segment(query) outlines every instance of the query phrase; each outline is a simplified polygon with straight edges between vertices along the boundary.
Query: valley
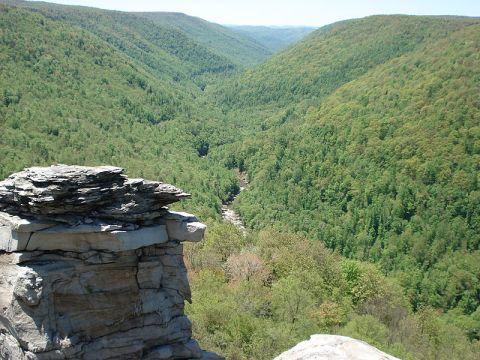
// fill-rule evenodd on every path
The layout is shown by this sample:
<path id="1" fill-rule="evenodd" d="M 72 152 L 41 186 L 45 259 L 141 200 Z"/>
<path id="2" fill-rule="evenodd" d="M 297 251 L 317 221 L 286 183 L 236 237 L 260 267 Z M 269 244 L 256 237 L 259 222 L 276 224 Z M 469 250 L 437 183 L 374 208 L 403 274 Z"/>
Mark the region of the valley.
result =
<path id="1" fill-rule="evenodd" d="M 224 221 L 229 222 L 233 224 L 245 234 L 247 233 L 244 223 L 240 216 L 233 208 L 233 204 L 235 200 L 241 193 L 243 191 L 248 189 L 248 181 L 246 173 L 242 172 L 238 169 L 235 169 L 235 173 L 237 177 L 239 184 L 239 188 L 238 193 L 233 194 L 227 201 L 223 202 L 222 207 L 222 217 Z"/>
<path id="2" fill-rule="evenodd" d="M 178 13 L 131 13 L 26 1 L 0 0 L 0 178 L 30 166 L 59 163 L 95 166 L 107 164 L 124 168 L 128 175 L 172 183 L 192 195 L 192 199 L 172 206 L 174 210 L 193 212 L 208 225 L 205 242 L 185 245 L 185 262 L 188 269 L 193 301 L 185 307 L 201 346 L 232 359 L 269 359 L 314 334 L 325 333 L 352 336 L 402 359 L 476 359 L 480 350 L 480 19 L 472 17 L 384 15 L 338 22 L 316 30 L 306 29 L 287 45 L 279 42 L 295 34 L 250 28 L 242 31 Z M 256 30 L 257 38 L 245 33 Z"/>

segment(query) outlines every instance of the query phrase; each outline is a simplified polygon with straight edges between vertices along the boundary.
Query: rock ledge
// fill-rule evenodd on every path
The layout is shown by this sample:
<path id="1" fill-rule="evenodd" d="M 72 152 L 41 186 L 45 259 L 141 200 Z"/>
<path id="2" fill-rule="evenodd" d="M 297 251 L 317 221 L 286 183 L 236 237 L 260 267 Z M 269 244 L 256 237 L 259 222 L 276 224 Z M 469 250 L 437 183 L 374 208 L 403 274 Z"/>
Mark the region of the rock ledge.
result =
<path id="1" fill-rule="evenodd" d="M 223 359 L 217 355 L 202 351 L 196 341 L 191 338 L 191 325 L 184 313 L 184 301 L 191 298 L 186 270 L 183 260 L 183 241 L 201 241 L 206 228 L 191 214 L 168 211 L 167 205 L 190 196 L 172 185 L 140 179 L 128 179 L 121 168 L 107 166 L 91 167 L 57 165 L 48 168 L 34 167 L 12 175 L 0 184 L 0 359 L 30 360 L 85 359 Z"/>
<path id="2" fill-rule="evenodd" d="M 278 356 L 273 360 L 399 360 L 398 358 L 391 356 L 364 342 L 349 337 L 334 335 L 312 335 L 310 340 L 301 342 L 291 349 Z"/>

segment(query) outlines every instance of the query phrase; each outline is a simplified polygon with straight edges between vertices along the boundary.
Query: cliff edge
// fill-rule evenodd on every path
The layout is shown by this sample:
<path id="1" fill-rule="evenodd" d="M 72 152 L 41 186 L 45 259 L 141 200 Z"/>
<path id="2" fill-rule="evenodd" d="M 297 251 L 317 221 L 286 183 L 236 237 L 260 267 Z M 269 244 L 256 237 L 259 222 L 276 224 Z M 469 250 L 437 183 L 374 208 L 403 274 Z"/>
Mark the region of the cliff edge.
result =
<path id="1" fill-rule="evenodd" d="M 158 182 L 127 178 L 120 167 L 89 167 L 57 165 L 50 167 L 33 167 L 12 175 L 0 184 L 0 358 L 17 360 L 98 359 L 223 359 L 219 356 L 201 350 L 197 342 L 191 338 L 191 324 L 184 313 L 184 300 L 190 301 L 190 290 L 183 258 L 182 241 L 199 241 L 203 239 L 205 228 L 193 215 L 168 211 L 167 205 L 190 196 L 174 186 Z"/>

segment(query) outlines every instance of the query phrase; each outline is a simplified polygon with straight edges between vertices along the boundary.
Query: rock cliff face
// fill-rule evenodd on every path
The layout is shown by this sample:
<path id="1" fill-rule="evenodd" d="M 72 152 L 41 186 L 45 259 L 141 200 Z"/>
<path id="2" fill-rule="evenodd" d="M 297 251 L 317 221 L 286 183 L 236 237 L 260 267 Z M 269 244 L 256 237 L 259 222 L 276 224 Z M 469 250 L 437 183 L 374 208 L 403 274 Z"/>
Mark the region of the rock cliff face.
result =
<path id="1" fill-rule="evenodd" d="M 191 340 L 191 325 L 184 313 L 184 300 L 190 301 L 190 291 L 182 255 L 182 241 L 201 241 L 206 227 L 192 215 L 168 211 L 166 205 L 190 196 L 171 185 L 139 179 L 128 179 L 118 167 L 84 167 L 59 165 L 46 168 L 30 168 L 11 176 L 0 184 L 0 358 L 17 360 L 86 359 L 221 359 L 217 355 L 202 351 L 195 340 Z"/>

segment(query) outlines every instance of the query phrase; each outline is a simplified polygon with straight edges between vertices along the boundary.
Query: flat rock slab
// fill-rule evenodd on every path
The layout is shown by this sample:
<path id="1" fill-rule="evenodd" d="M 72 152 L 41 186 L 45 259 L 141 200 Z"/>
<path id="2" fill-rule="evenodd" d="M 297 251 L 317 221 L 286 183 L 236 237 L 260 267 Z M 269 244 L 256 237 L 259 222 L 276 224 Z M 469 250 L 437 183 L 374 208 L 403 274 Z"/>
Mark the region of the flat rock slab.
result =
<path id="1" fill-rule="evenodd" d="M 147 246 L 165 243 L 170 240 L 179 241 L 191 241 L 196 242 L 203 239 L 206 228 L 204 224 L 200 223 L 194 215 L 180 212 L 167 212 L 156 224 L 141 227 L 134 224 L 125 223 L 93 222 L 86 224 L 71 225 L 50 221 L 33 220 L 0 212 L 0 250 L 8 252 L 35 251 L 53 251 L 57 250 L 77 252 L 100 251 L 118 252 L 132 250 Z"/>
<path id="2" fill-rule="evenodd" d="M 125 176 L 121 168 L 106 166 L 95 167 L 60 165 L 48 167 L 32 167 L 12 175 L 0 183 L 0 210 L 11 214 L 32 215 L 39 215 L 56 219 L 61 215 L 72 216 L 89 216 L 99 218 L 133 221 L 149 220 L 160 217 L 166 212 L 165 206 L 191 196 L 174 186 L 160 182 L 141 179 L 130 179 Z"/>
<path id="3" fill-rule="evenodd" d="M 23 218 L 18 216 L 9 214 L 4 212 L 0 212 L 0 225 L 7 226 L 16 231 L 21 232 L 32 232 L 42 230 L 47 228 L 52 227 L 58 224 L 56 221 L 51 221 L 45 220 Z"/>
<path id="4" fill-rule="evenodd" d="M 169 241 L 166 225 L 151 226 L 129 231 L 116 230 L 110 231 L 102 231 L 96 227 L 90 229 L 85 225 L 80 229 L 73 228 L 66 225 L 61 225 L 34 232 L 20 232 L 9 227 L 0 225 L 0 250 L 9 252 L 30 251 L 53 251 L 57 250 L 77 252 L 79 253 L 94 250 L 100 250 L 114 252 L 133 250 L 143 247 L 152 245 L 165 243 Z"/>
<path id="5" fill-rule="evenodd" d="M 312 335 L 310 340 L 301 342 L 291 349 L 278 356 L 273 360 L 399 360 L 398 358 L 391 356 L 364 342 L 349 337 L 334 335 Z"/>
<path id="6" fill-rule="evenodd" d="M 77 252 L 86 252 L 92 250 L 100 250 L 116 252 L 132 250 L 147 246 L 165 243 L 169 241 L 165 225 L 158 225 L 131 231 L 117 231 L 94 232 L 71 232 L 56 228 L 43 230 L 32 234 L 25 250 L 30 251 L 40 250 L 44 251 L 55 250 L 59 250 Z"/>
<path id="7" fill-rule="evenodd" d="M 183 212 L 176 212 L 170 211 L 163 217 L 162 222 L 166 224 L 169 237 L 171 240 L 184 241 L 197 242 L 202 240 L 205 234 L 206 226 L 202 223 L 198 222 L 197 218 L 194 215 Z"/>

